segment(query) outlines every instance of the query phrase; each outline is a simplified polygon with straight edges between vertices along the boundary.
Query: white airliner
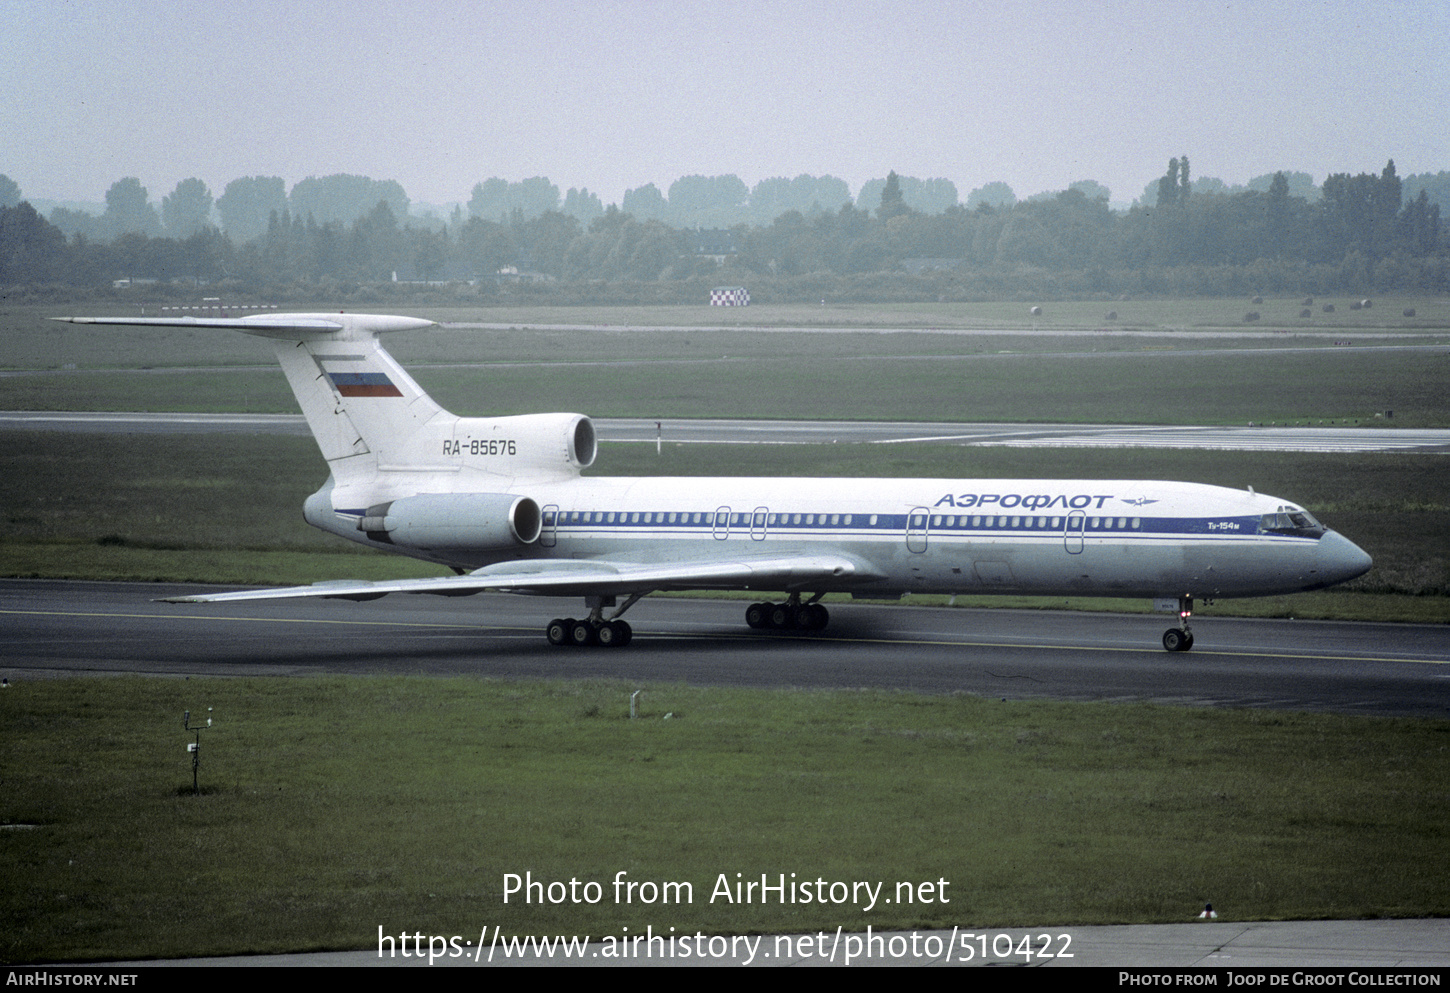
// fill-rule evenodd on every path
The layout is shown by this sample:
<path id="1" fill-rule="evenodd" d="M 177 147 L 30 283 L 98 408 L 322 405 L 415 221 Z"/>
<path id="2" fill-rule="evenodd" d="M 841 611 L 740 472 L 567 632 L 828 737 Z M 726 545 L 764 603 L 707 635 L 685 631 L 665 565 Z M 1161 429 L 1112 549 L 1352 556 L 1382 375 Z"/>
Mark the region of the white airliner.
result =
<path id="1" fill-rule="evenodd" d="M 1167 651 L 1185 651 L 1194 643 L 1188 621 L 1194 598 L 1249 597 L 1319 589 L 1357 577 L 1371 568 L 1371 557 L 1298 506 L 1256 492 L 1190 483 L 1124 480 L 756 478 L 646 478 L 581 476 L 596 458 L 596 432 L 588 417 L 572 413 L 470 418 L 453 415 L 435 403 L 380 345 L 379 334 L 432 327 L 434 322 L 406 317 L 321 313 L 227 318 L 56 318 L 74 323 L 232 329 L 270 339 L 332 475 L 303 505 L 310 524 L 355 542 L 449 566 L 457 575 L 385 582 L 346 582 L 175 598 L 180 603 L 307 597 L 365 600 L 396 592 L 457 596 L 489 591 L 584 598 L 588 618 L 551 620 L 546 636 L 553 645 L 624 645 L 632 638 L 624 612 L 651 592 L 675 590 L 774 590 L 785 599 L 748 606 L 745 619 L 752 628 L 821 630 L 829 620 L 820 598 L 833 592 L 871 599 L 893 599 L 909 593 L 1140 597 L 1176 601 L 1180 622 L 1161 639 Z"/>

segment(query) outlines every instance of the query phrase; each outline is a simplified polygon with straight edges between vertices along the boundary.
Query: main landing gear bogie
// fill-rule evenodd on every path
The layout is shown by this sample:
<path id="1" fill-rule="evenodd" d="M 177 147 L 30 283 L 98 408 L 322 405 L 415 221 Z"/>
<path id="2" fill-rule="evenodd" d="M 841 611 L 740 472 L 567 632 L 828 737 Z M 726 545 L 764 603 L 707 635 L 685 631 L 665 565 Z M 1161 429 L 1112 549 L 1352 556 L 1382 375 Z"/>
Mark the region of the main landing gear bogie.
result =
<path id="1" fill-rule="evenodd" d="M 593 646 L 614 648 L 627 646 L 632 639 L 632 627 L 624 620 L 594 621 L 589 619 L 579 620 L 569 618 L 552 620 L 546 628 L 546 637 L 551 645 L 580 647 Z"/>
<path id="2" fill-rule="evenodd" d="M 621 615 L 642 598 L 646 593 L 634 593 L 606 620 L 603 608 L 616 606 L 615 596 L 601 595 L 585 596 L 585 602 L 591 613 L 587 619 L 557 618 L 549 622 L 546 628 L 546 638 L 551 645 L 558 646 L 623 648 L 632 641 L 632 629 L 629 623 L 620 619 Z"/>
<path id="3" fill-rule="evenodd" d="M 746 611 L 746 622 L 751 628 L 761 630 L 802 631 L 821 631 L 829 624 L 829 611 L 822 604 L 814 602 L 804 604 L 788 601 L 784 603 L 774 604 L 765 602 L 752 604 Z"/>

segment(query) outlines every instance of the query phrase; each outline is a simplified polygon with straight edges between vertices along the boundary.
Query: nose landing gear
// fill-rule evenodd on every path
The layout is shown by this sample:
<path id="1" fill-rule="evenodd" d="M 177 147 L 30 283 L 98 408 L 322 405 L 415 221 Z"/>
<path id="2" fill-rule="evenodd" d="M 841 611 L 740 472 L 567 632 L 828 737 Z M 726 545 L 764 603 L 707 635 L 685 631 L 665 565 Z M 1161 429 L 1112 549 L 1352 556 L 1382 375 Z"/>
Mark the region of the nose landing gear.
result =
<path id="1" fill-rule="evenodd" d="M 1180 626 L 1176 628 L 1170 628 L 1163 634 L 1162 641 L 1165 650 L 1172 652 L 1183 652 L 1192 649 L 1194 638 L 1187 619 L 1192 615 L 1193 600 L 1191 596 L 1181 596 L 1179 600 L 1179 608 Z"/>

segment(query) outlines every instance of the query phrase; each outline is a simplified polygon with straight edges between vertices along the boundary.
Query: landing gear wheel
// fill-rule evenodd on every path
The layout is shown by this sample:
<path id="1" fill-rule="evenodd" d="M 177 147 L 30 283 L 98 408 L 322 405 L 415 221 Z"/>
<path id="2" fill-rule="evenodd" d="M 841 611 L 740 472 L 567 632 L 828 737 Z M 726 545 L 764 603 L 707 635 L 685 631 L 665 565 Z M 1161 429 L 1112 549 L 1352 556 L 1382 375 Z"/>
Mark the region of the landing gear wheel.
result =
<path id="1" fill-rule="evenodd" d="M 592 645 L 597 643 L 597 630 L 589 620 L 571 620 L 566 622 L 569 627 L 571 644 L 580 647 Z"/>
<path id="2" fill-rule="evenodd" d="M 553 619 L 546 628 L 546 636 L 549 644 L 556 646 L 562 646 L 570 643 L 570 629 L 573 622 L 562 619 Z"/>
<path id="3" fill-rule="evenodd" d="M 1164 632 L 1162 642 L 1165 649 L 1170 652 L 1181 652 L 1189 650 L 1192 646 L 1193 642 L 1192 634 L 1177 628 L 1171 628 Z"/>
<path id="4" fill-rule="evenodd" d="M 803 630 L 819 631 L 825 629 L 829 622 L 829 613 L 826 607 L 818 603 L 812 603 L 801 608 L 798 618 L 798 623 Z"/>
<path id="5" fill-rule="evenodd" d="M 602 647 L 625 647 L 632 639 L 632 630 L 629 624 L 621 620 L 604 622 L 595 631 L 595 639 L 597 644 Z"/>
<path id="6" fill-rule="evenodd" d="M 746 620 L 749 627 L 753 629 L 763 629 L 770 626 L 771 605 L 767 603 L 756 603 L 748 607 L 746 613 Z"/>
<path id="7" fill-rule="evenodd" d="M 771 605 L 770 616 L 770 627 L 779 630 L 789 630 L 797 627 L 797 610 L 787 603 Z"/>

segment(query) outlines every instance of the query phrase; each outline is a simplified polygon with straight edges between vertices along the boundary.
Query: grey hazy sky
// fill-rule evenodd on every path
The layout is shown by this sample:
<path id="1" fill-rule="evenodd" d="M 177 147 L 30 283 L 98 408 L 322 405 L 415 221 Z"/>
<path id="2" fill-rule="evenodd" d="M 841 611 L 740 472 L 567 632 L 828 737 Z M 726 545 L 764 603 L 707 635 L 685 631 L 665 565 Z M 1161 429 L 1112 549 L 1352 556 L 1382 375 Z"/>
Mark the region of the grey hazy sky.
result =
<path id="1" fill-rule="evenodd" d="M 98 200 L 116 179 L 137 175 L 156 203 L 185 177 L 201 177 L 218 197 L 229 180 L 257 174 L 299 179 L 342 172 L 398 180 L 415 202 L 465 201 L 479 180 L 546 176 L 562 189 L 585 187 L 616 203 L 626 189 L 694 174 L 737 174 L 749 187 L 767 177 L 832 174 L 858 188 L 888 172 L 953 180 L 961 197 L 989 181 L 1006 180 L 1020 197 L 1093 178 L 1129 202 L 1179 154 L 1189 155 L 1194 174 L 1238 183 L 1277 169 L 1375 174 L 1393 157 L 1400 175 L 1450 169 L 1450 4 L 1442 0 L 1231 0 L 916 2 L 697 2 L 314 0 L 7 0 L 0 8 L 0 169 L 35 198 Z"/>

